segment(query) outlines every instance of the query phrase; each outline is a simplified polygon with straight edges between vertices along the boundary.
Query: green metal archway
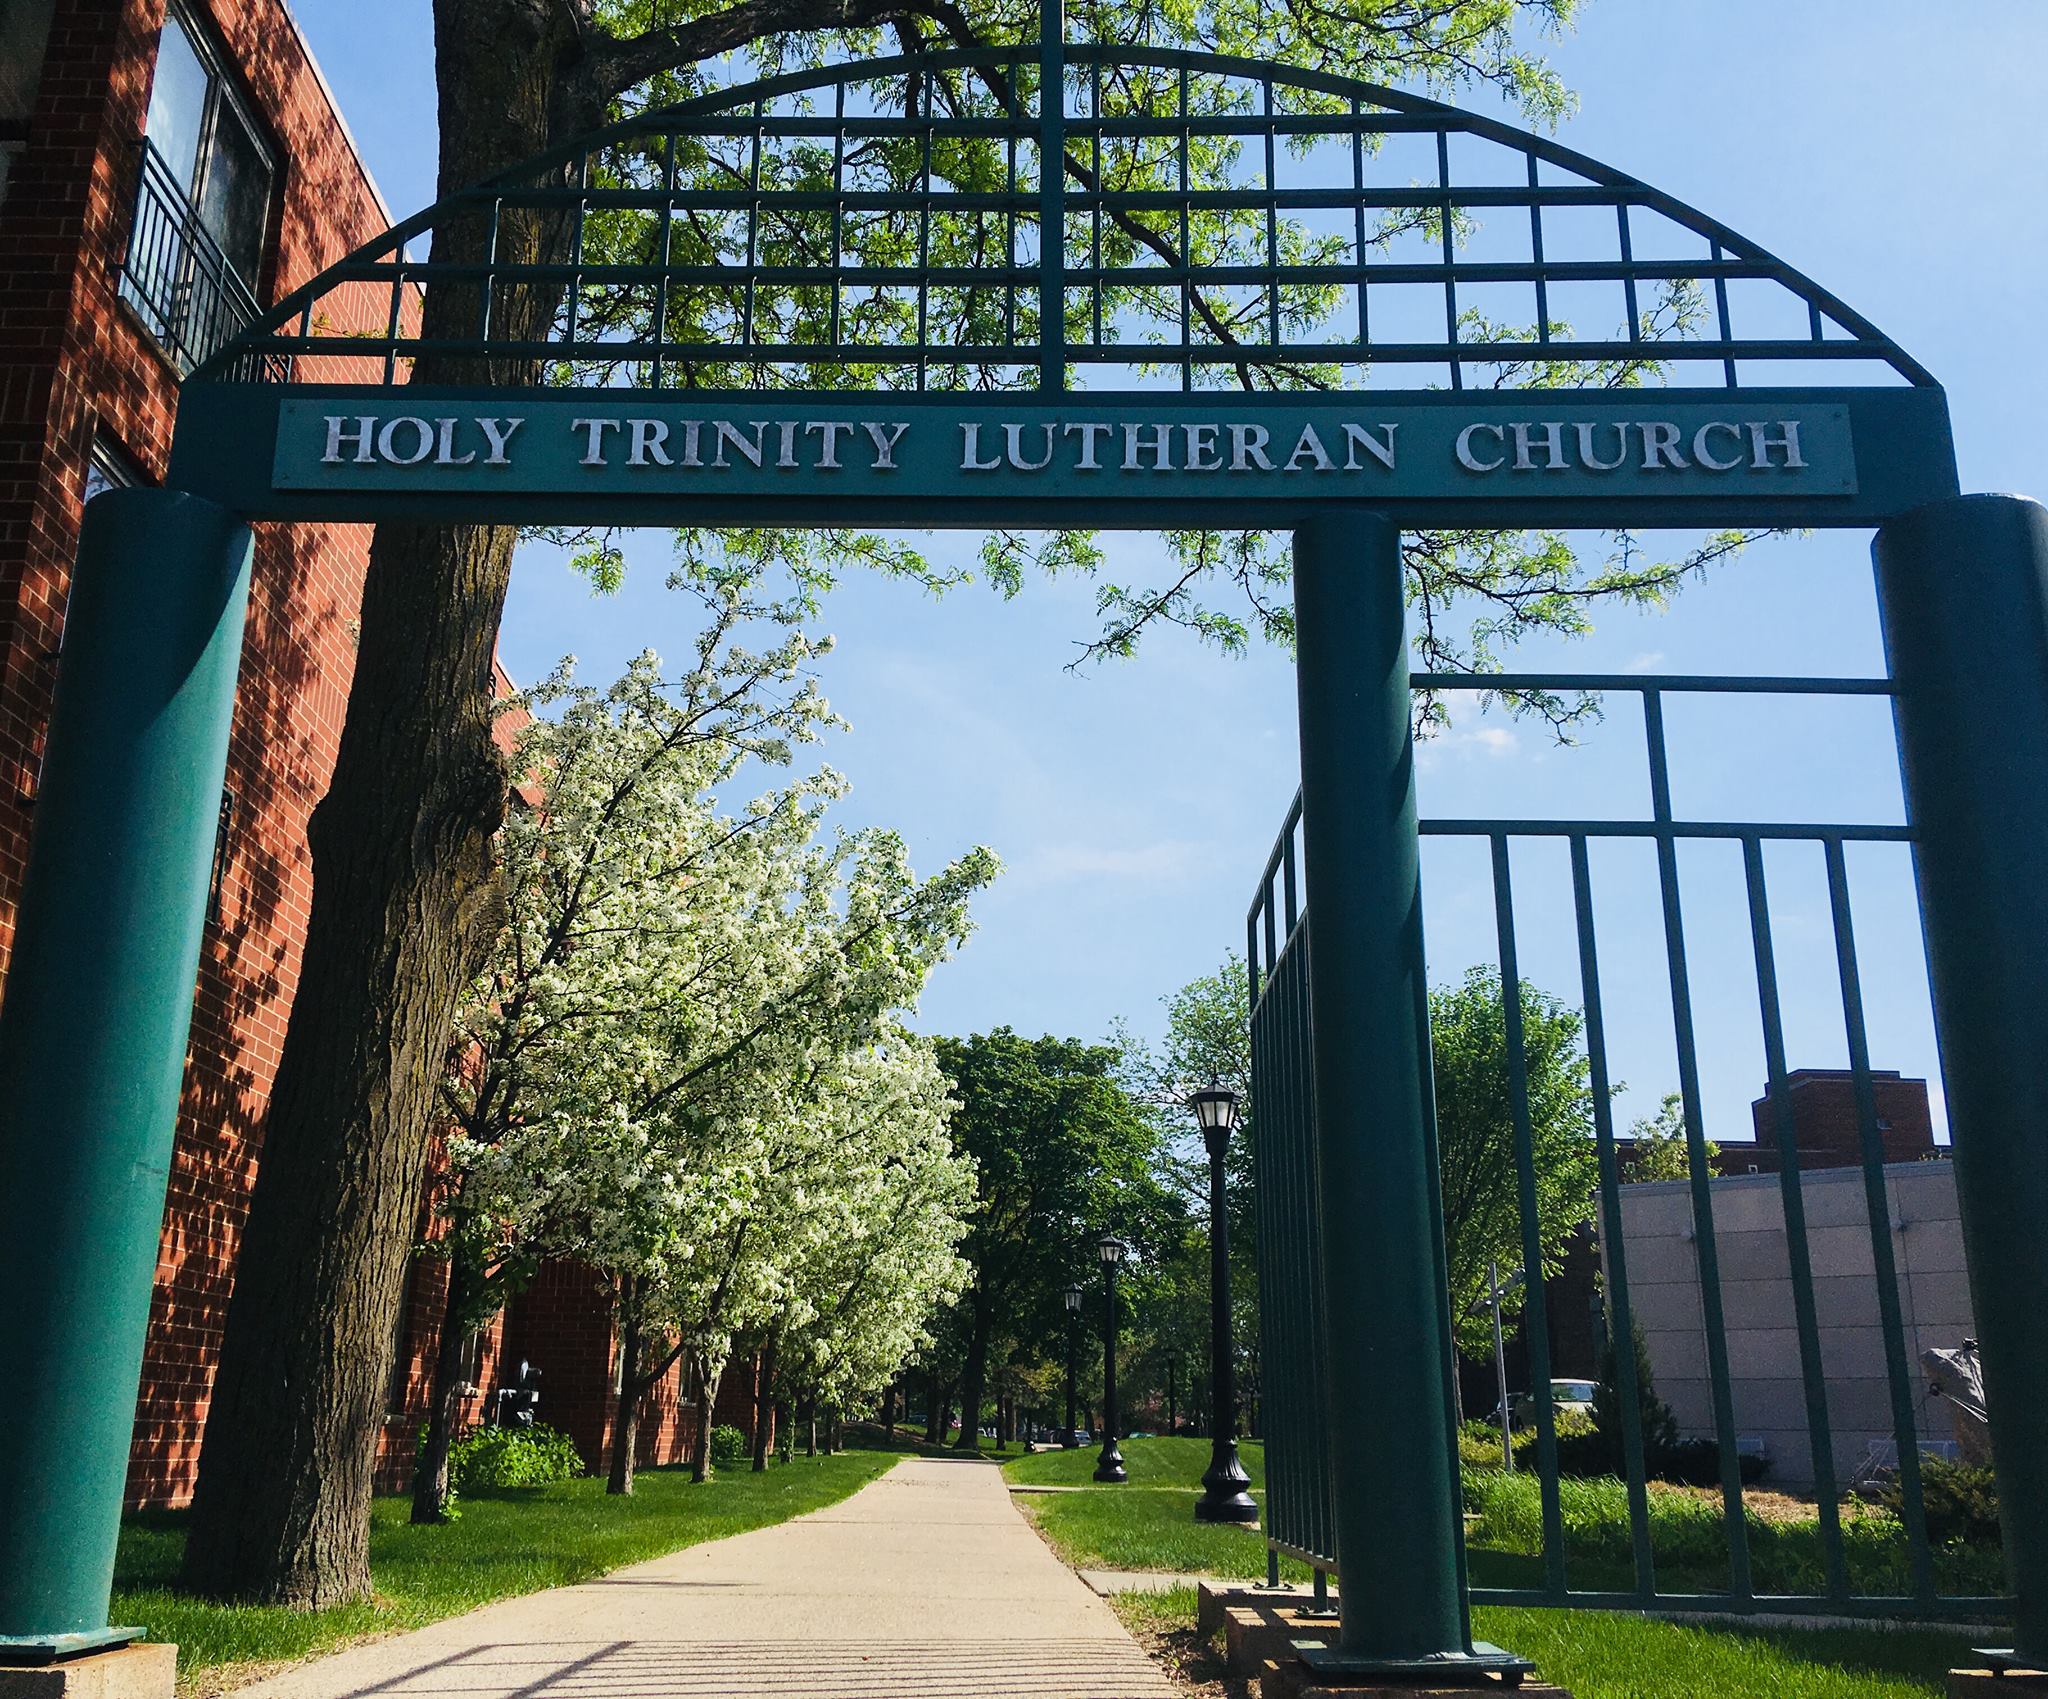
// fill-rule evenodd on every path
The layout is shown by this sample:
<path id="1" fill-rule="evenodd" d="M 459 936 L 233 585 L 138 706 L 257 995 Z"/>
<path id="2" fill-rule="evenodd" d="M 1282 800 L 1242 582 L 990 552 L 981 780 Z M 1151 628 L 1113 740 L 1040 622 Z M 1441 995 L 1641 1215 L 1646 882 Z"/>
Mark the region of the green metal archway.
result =
<path id="1" fill-rule="evenodd" d="M 2038 635 L 2048 594 L 2048 523 L 2030 503 L 1958 495 L 1945 398 L 1925 370 L 1842 301 L 1727 227 L 1631 177 L 1542 138 L 1397 91 L 1267 63 L 1068 41 L 1051 26 L 1037 44 L 826 67 L 639 115 L 438 203 L 300 288 L 189 380 L 177 424 L 170 490 L 108 494 L 88 513 L 1 1033 L 0 1360 L 35 1365 L 17 1442 L 0 1451 L 0 1657 L 54 1659 L 121 1641 L 105 1612 L 246 593 L 250 520 L 1290 529 L 1295 537 L 1304 888 L 1317 916 L 1311 999 L 1323 1374 L 1334 1553 L 1343 1569 L 1343 1641 L 1325 1671 L 1475 1676 L 1523 1667 L 1470 1640 L 1427 1070 L 1400 533 L 1403 527 L 1874 525 L 1950 1087 L 2006 1503 L 2048 1508 L 2048 1359 L 2019 1294 L 2047 1287 L 2048 1008 L 2027 976 L 2048 953 L 2048 884 L 2013 846 L 2048 838 L 2048 701 Z M 2023 1646 L 2048 1657 L 2048 1517 L 2009 1513 Z M 1973 689 L 1999 693 L 2004 736 L 1973 737 Z"/>

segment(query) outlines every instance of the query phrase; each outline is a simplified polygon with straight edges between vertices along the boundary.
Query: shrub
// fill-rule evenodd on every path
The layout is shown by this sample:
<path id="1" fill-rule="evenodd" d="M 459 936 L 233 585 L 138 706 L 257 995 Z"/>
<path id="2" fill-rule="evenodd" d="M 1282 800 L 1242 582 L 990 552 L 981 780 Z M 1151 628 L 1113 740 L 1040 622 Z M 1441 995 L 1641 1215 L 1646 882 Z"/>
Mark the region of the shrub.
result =
<path id="1" fill-rule="evenodd" d="M 1500 1469 L 1504 1466 L 1500 1430 L 1497 1424 L 1480 1418 L 1472 1418 L 1462 1422 L 1458 1432 L 1458 1449 L 1461 1468 L 1468 1470 Z M 1517 1432 L 1513 1437 L 1517 1467 L 1522 1464 L 1527 1446 L 1533 1442 L 1534 1434 Z"/>
<path id="2" fill-rule="evenodd" d="M 713 1465 L 724 1467 L 736 1466 L 748 1460 L 751 1449 L 747 1436 L 742 1430 L 730 1425 L 720 1425 L 713 1428 L 710 1440 L 710 1452 Z"/>
<path id="3" fill-rule="evenodd" d="M 473 1427 L 459 1436 L 450 1450 L 450 1486 L 457 1495 L 504 1488 L 544 1486 L 583 1474 L 583 1460 L 568 1435 L 540 1423 L 529 1428 Z"/>
<path id="4" fill-rule="evenodd" d="M 1992 1468 L 1922 1454 L 1920 1461 L 1923 1509 L 1929 1542 L 1937 1547 L 1958 1544 L 2000 1549 L 2002 1536 L 1998 1518 L 1998 1497 Z M 1879 1490 L 1878 1500 L 1892 1517 L 1903 1519 L 1901 1488 L 1895 1476 Z"/>

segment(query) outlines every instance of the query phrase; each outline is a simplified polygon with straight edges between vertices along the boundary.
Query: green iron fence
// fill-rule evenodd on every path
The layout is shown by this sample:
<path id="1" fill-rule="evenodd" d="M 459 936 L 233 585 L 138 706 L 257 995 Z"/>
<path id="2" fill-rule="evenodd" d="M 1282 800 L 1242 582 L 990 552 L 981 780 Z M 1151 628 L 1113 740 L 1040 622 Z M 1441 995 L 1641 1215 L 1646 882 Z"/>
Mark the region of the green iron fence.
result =
<path id="1" fill-rule="evenodd" d="M 1981 1587 L 1945 1586 L 1923 1503 L 1918 1370 L 1908 1349 L 1845 853 L 1848 844 L 1912 842 L 1906 825 L 1677 819 L 1665 735 L 1665 699 L 1694 695 L 1891 697 L 1887 679 L 1415 674 L 1418 694 L 1631 693 L 1641 701 L 1651 807 L 1643 819 L 1424 819 L 1422 835 L 1484 843 L 1489 853 L 1524 1267 L 1541 1267 L 1534 1137 L 1524 1058 L 1511 840 L 1546 839 L 1566 845 L 1597 1153 L 1604 1324 L 1615 1342 L 1630 1341 L 1634 1325 L 1623 1219 L 1624 1170 L 1615 1132 L 1590 844 L 1624 838 L 1653 846 L 1687 1160 L 1690 1225 L 1719 1477 L 1718 1514 L 1726 1586 L 1702 1584 L 1697 1562 L 1665 1562 L 1679 1582 L 1662 1580 L 1631 1348 L 1613 1351 L 1625 1478 L 1627 1557 L 1610 1522 L 1603 1550 L 1589 1552 L 1583 1520 L 1592 1509 L 1561 1476 L 1544 1281 L 1528 1281 L 1522 1322 L 1535 1415 L 1541 1573 L 1469 1590 L 1475 1603 L 1779 1614 L 1814 1613 L 1977 1620 L 2009 1615 L 2013 1601 Z M 1738 1428 L 1678 862 L 1680 844 L 1705 840 L 1739 845 L 1789 1276 L 1790 1313 L 1777 1320 L 1795 1335 L 1819 1550 L 1792 1562 L 1754 1549 L 1774 1531 L 1745 1512 Z M 1335 1572 L 1328 1453 L 1333 1442 L 1314 1342 L 1322 1338 L 1307 958 L 1312 940 L 1300 866 L 1301 801 L 1295 801 L 1261 877 L 1247 922 L 1255 1122 L 1269 1549 Z M 1830 1384 L 1791 1102 L 1764 851 L 1785 842 L 1820 848 L 1860 1151 L 1860 1179 L 1896 1469 L 1897 1524 L 1864 1521 L 1836 1453 Z"/>

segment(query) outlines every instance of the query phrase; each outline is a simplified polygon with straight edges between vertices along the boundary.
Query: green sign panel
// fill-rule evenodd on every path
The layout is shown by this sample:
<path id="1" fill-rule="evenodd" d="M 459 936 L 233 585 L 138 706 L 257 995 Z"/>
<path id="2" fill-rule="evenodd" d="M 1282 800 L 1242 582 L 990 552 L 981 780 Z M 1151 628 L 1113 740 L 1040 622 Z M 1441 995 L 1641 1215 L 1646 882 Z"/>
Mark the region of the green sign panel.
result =
<path id="1" fill-rule="evenodd" d="M 391 514 L 655 523 L 975 525 L 1025 523 L 1160 527 L 1282 524 L 1309 506 L 1357 502 L 1414 524 L 1873 523 L 1893 511 L 1953 492 L 1953 464 L 1939 391 L 1561 391 L 1515 394 L 1351 391 L 1324 395 L 857 395 L 308 387 L 210 386 L 187 393 L 186 408 L 233 407 L 237 431 L 208 433 L 216 452 L 175 475 L 240 510 L 268 516 L 342 519 Z"/>
<path id="2" fill-rule="evenodd" d="M 1574 405 L 1566 393 L 1537 408 L 1381 408 L 1362 392 L 1335 406 L 1264 407 L 1215 401 L 1166 408 L 1074 399 L 1057 406 L 891 407 L 888 401 L 636 400 L 620 404 L 589 396 L 510 407 L 502 391 L 473 413 L 416 408 L 401 391 L 355 413 L 339 402 L 288 401 L 281 410 L 273 480 L 278 489 L 413 490 L 508 483 L 531 492 L 644 494 L 654 484 L 680 493 L 715 486 L 759 496 L 843 482 L 861 491 L 930 498 L 976 489 L 1017 498 L 1102 484 L 1155 500 L 1217 495 L 1258 502 L 1331 492 L 1354 498 L 1489 495 L 1519 482 L 1537 499 L 1571 499 L 1623 493 L 1724 494 L 1729 485 L 1761 494 L 1854 495 L 1857 484 L 1847 415 L 1840 406 L 1748 406 L 1738 392 L 1706 405 L 1647 395 L 1620 416 Z"/>

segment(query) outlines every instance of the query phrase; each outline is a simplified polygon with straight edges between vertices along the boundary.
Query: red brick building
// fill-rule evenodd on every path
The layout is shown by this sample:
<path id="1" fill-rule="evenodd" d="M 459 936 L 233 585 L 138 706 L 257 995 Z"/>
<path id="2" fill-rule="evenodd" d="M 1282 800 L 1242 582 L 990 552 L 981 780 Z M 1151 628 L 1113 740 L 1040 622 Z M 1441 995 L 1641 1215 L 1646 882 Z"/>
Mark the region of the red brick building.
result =
<path id="1" fill-rule="evenodd" d="M 1787 1074 L 1787 1090 L 1793 1125 L 1794 1145 L 1801 1172 L 1859 1165 L 1862 1161 L 1861 1128 L 1852 1073 L 1846 1069 L 1800 1068 Z M 1926 1080 L 1903 1077 L 1898 1070 L 1871 1070 L 1871 1084 L 1879 1137 L 1887 1164 L 1935 1159 L 1946 1152 L 1935 1145 Z M 1752 1103 L 1755 1144 L 1724 1144 L 1716 1166 L 1720 1174 L 1779 1173 L 1781 1166 L 1779 1136 L 1768 1091 Z"/>
<path id="2" fill-rule="evenodd" d="M 0 971 L 11 941 L 82 505 L 100 487 L 162 480 L 182 377 L 262 309 L 391 223 L 317 66 L 282 0 L 11 0 L 0 8 Z M 132 1501 L 176 1505 L 190 1492 L 242 1221 L 297 976 L 312 887 L 306 821 L 329 780 L 348 693 L 369 531 L 358 526 L 257 526 L 256 561 L 206 933 L 131 1464 Z M 569 1429 L 597 1467 L 610 1400 L 611 1339 L 603 1290 L 588 1272 L 552 1268 L 484 1340 L 471 1380 L 495 1386 L 502 1362 L 528 1358 L 543 1371 L 543 1416 Z M 421 1258 L 411 1283 L 385 1448 L 387 1485 L 402 1484 L 423 1403 L 441 1297 L 441 1266 Z M 688 1438 L 672 1384 L 643 1430 L 648 1461 L 672 1460 Z M 736 1408 L 746 1375 L 727 1377 Z"/>

